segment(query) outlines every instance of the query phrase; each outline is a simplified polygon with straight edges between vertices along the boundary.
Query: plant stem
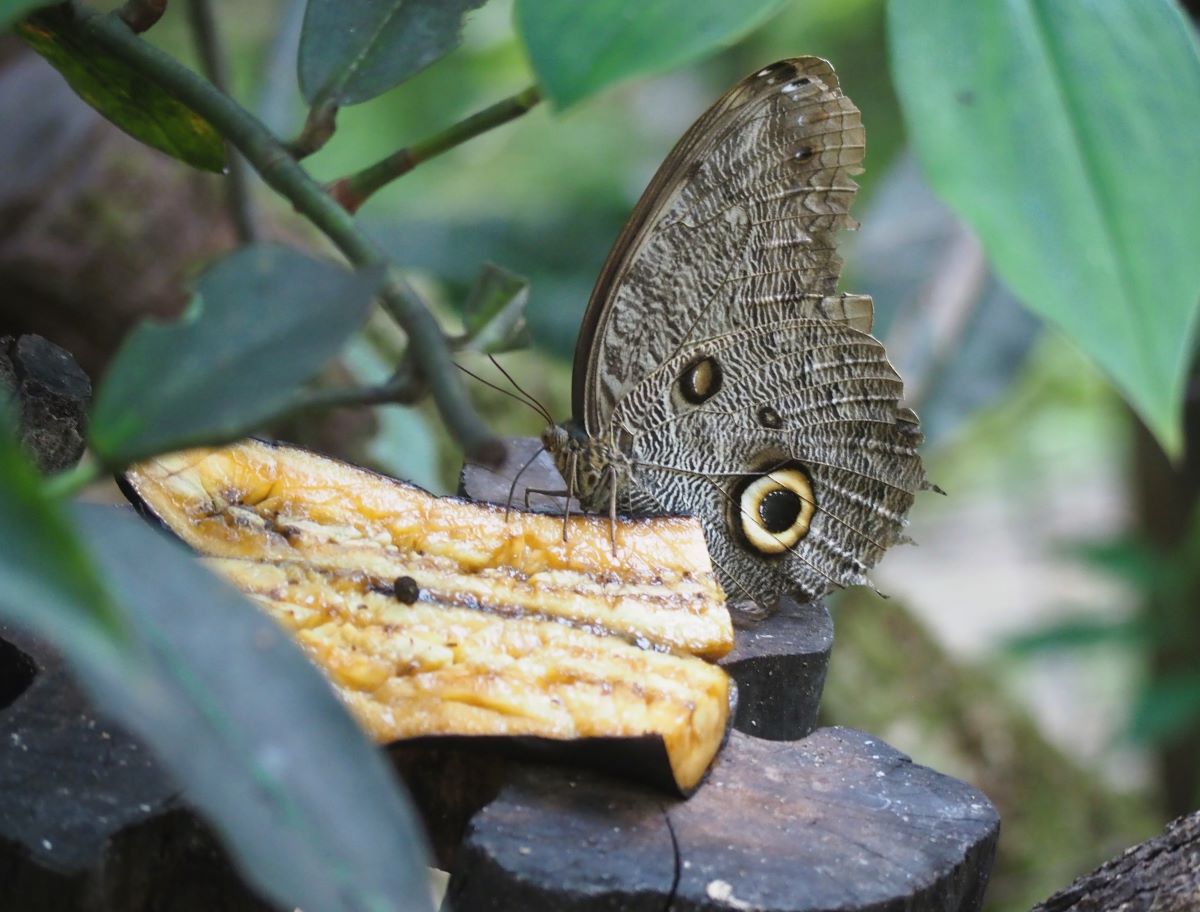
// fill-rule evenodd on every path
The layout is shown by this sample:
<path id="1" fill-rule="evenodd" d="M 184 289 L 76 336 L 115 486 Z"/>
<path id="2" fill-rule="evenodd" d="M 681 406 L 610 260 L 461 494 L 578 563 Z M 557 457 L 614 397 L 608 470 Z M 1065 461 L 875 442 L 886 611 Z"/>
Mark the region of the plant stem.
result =
<path id="1" fill-rule="evenodd" d="M 292 157 L 275 136 L 245 109 L 166 53 L 137 38 L 116 15 L 80 12 L 77 25 L 102 47 L 178 97 L 204 117 L 243 154 L 268 185 L 287 199 L 337 246 L 350 262 L 359 267 L 380 263 L 387 264 L 386 279 L 380 291 L 381 304 L 406 332 L 417 367 L 427 382 L 447 428 L 472 457 L 489 464 L 498 464 L 504 457 L 503 445 L 478 417 L 459 378 L 444 335 L 422 300 L 372 240 L 359 231 L 354 221 Z"/>
<path id="2" fill-rule="evenodd" d="M 68 499 L 101 477 L 101 465 L 86 455 L 74 466 L 47 478 L 44 483 L 46 492 L 51 496 L 60 499 Z"/>
<path id="3" fill-rule="evenodd" d="M 336 387 L 313 390 L 300 399 L 291 410 L 293 413 L 336 408 L 342 408 L 388 404 L 410 404 L 416 402 L 427 391 L 419 376 L 402 368 L 384 383 L 375 386 L 357 387 Z"/>
<path id="4" fill-rule="evenodd" d="M 308 113 L 303 127 L 299 135 L 285 146 L 296 160 L 302 159 L 323 148 L 335 132 L 338 106 L 330 97 L 314 102 Z"/>
<path id="5" fill-rule="evenodd" d="M 228 93 L 229 81 L 227 62 L 209 0 L 188 0 L 187 7 L 190 26 L 205 73 L 214 86 L 222 92 Z M 228 169 L 225 185 L 226 200 L 238 240 L 242 243 L 251 243 L 258 238 L 258 222 L 251 193 L 245 159 L 226 140 Z"/>
<path id="6" fill-rule="evenodd" d="M 387 184 L 410 171 L 418 165 L 485 132 L 504 124 L 526 113 L 541 100 L 537 86 L 531 86 L 453 125 L 447 129 L 394 153 L 356 173 L 336 180 L 328 188 L 331 196 L 352 214 L 373 194 Z"/>

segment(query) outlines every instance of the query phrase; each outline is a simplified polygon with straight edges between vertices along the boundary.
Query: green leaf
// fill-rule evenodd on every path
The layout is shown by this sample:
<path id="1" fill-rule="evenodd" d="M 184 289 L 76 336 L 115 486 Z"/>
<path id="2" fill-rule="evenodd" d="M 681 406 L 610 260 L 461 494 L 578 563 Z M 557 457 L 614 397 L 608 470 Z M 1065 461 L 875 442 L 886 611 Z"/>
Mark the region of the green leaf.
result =
<path id="1" fill-rule="evenodd" d="M 80 97 L 118 127 L 142 142 L 195 167 L 220 173 L 225 167 L 225 149 L 222 137 L 206 119 L 159 86 L 96 44 L 82 31 L 69 27 L 71 10 L 55 9 L 34 15 L 17 26 L 17 31 L 29 45 L 57 69 Z"/>
<path id="2" fill-rule="evenodd" d="M 646 0 L 637 4 L 621 0 L 594 0 L 585 4 L 569 0 L 517 0 L 514 14 L 516 28 L 526 48 L 541 88 L 557 108 L 564 109 L 630 76 L 666 71 L 698 58 L 741 37 L 783 7 L 787 0 Z"/>
<path id="3" fill-rule="evenodd" d="M 1011 638 L 1006 644 L 1006 649 L 1014 655 L 1022 656 L 1107 645 L 1130 647 L 1143 645 L 1152 637 L 1145 622 L 1140 619 L 1122 619 L 1116 620 L 1099 618 L 1086 614 L 1080 614 Z"/>
<path id="4" fill-rule="evenodd" d="M 48 0 L 0 0 L 0 28 L 5 28 L 35 9 L 49 5 Z"/>
<path id="5" fill-rule="evenodd" d="M 299 77 L 302 91 L 310 104 L 329 99 L 340 105 L 350 105 L 368 100 L 401 83 L 445 55 L 458 45 L 465 14 L 482 5 L 487 0 L 309 0 L 301 34 L 299 57 Z"/>
<path id="6" fill-rule="evenodd" d="M 107 596 L 99 576 L 54 499 L 45 490 L 41 478 L 19 448 L 14 431 L 15 426 L 7 401 L 0 400 L 0 542 L 0 612 L 23 626 L 50 634 L 63 648 L 94 661 L 111 660 L 130 635 L 128 620 Z"/>
<path id="7" fill-rule="evenodd" d="M 1069 545 L 1065 550 L 1065 556 L 1073 557 L 1090 568 L 1107 574 L 1142 594 L 1162 591 L 1163 585 L 1173 573 L 1169 556 L 1161 554 L 1146 540 L 1131 534 L 1123 534 L 1106 539 L 1076 542 Z"/>
<path id="8" fill-rule="evenodd" d="M 74 666 L 100 707 L 148 744 L 184 789 L 187 799 L 214 824 L 250 881 L 285 907 L 351 912 L 432 909 L 425 876 L 426 852 L 413 813 L 381 751 L 367 741 L 324 679 L 279 626 L 182 549 L 131 514 L 108 507 L 80 505 L 74 516 L 117 601 L 127 609 L 138 635 L 140 650 L 115 667 Z"/>
<path id="9" fill-rule="evenodd" d="M 381 275 L 377 269 L 356 273 L 277 244 L 244 247 L 207 270 L 198 282 L 192 308 L 178 321 L 165 325 L 146 321 L 137 327 L 118 352 L 100 386 L 90 422 L 89 440 L 98 458 L 112 468 L 161 452 L 203 443 L 223 442 L 241 436 L 288 408 L 298 387 L 318 372 L 366 318 Z"/>
<path id="10" fill-rule="evenodd" d="M 1030 0 L 1001 3 L 965 3 L 960 0 L 890 0 L 891 63 L 911 140 L 934 188 L 978 233 L 998 274 L 1030 308 L 1057 325 L 1107 373 L 1171 454 L 1180 450 L 1180 401 L 1194 341 L 1195 316 L 1200 299 L 1200 155 L 1200 57 L 1193 32 L 1171 0 L 1097 0 L 1088 4 Z"/>
<path id="11" fill-rule="evenodd" d="M 489 262 L 481 269 L 464 302 L 462 315 L 468 346 L 473 350 L 488 353 L 502 353 L 528 345 L 529 335 L 525 320 L 525 308 L 528 300 L 529 284 L 526 279 Z"/>
<path id="12" fill-rule="evenodd" d="M 1141 743 L 1167 740 L 1177 733 L 1188 730 L 1200 717 L 1200 670 L 1177 672 L 1152 682 L 1137 696 L 1126 734 L 1131 740 Z"/>

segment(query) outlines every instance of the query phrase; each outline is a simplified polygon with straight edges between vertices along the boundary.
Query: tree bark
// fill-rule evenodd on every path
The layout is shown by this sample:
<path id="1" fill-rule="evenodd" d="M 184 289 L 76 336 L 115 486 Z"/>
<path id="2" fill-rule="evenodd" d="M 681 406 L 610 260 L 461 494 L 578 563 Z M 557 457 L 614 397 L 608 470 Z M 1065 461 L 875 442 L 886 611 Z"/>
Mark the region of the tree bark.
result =
<path id="1" fill-rule="evenodd" d="M 1079 878 L 1069 887 L 1034 907 L 1033 912 L 1104 912 L 1117 909 L 1127 912 L 1192 912 L 1200 908 L 1200 811 L 1170 823 L 1163 834 L 1131 848 L 1092 872 Z"/>

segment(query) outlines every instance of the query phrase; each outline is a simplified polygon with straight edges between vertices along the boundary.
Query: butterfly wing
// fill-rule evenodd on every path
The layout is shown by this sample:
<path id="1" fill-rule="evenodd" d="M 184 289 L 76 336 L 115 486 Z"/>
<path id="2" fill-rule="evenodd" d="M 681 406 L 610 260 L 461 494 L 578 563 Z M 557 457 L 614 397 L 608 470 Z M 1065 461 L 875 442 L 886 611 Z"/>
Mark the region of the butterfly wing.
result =
<path id="1" fill-rule="evenodd" d="M 733 600 L 768 606 L 783 592 L 812 598 L 833 588 L 865 581 L 866 570 L 899 538 L 915 492 L 928 486 L 916 449 L 922 437 L 914 413 L 900 405 L 902 385 L 879 343 L 868 335 L 872 315 L 870 298 L 836 293 L 841 267 L 834 236 L 855 224 L 848 214 L 866 144 L 858 110 L 842 95 L 828 62 L 801 57 L 772 65 L 736 85 L 685 134 L 655 177 L 610 255 L 590 301 L 575 357 L 574 411 L 589 435 L 626 454 L 629 471 L 617 490 L 622 506 L 633 511 L 697 513 L 702 519 L 715 565 Z"/>
<path id="2" fill-rule="evenodd" d="M 902 383 L 877 340 L 841 322 L 809 319 L 756 319 L 750 325 L 690 343 L 631 388 L 614 410 L 610 425 L 629 455 L 632 468 L 623 506 L 634 512 L 689 512 L 701 515 L 713 558 L 732 599 L 768 605 L 785 592 L 811 599 L 833 588 L 866 582 L 866 572 L 902 534 L 905 516 L 916 491 L 929 487 L 917 450 L 922 438 L 915 415 L 900 405 Z M 685 395 L 690 371 L 721 377 L 698 402 Z M 763 506 L 777 499 L 773 524 Z"/>
<path id="3" fill-rule="evenodd" d="M 850 176 L 860 172 L 866 140 L 857 108 L 842 94 L 831 66 L 824 60 L 809 57 L 777 62 L 734 86 L 686 132 L 654 177 L 610 254 L 591 297 L 579 337 L 574 364 L 573 411 L 591 436 L 601 433 L 617 401 L 635 381 L 675 354 L 685 342 L 747 321 L 754 310 L 765 307 L 776 313 L 842 320 L 867 332 L 871 324 L 870 298 L 834 294 L 842 263 L 836 252 L 835 233 L 855 224 L 847 212 L 858 187 Z"/>

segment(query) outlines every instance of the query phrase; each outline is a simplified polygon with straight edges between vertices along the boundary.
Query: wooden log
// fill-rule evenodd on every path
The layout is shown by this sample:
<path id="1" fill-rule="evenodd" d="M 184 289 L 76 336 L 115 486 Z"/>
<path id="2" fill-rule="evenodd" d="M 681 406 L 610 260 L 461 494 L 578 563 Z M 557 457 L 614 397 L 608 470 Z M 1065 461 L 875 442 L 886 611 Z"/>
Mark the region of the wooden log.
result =
<path id="1" fill-rule="evenodd" d="M 833 638 L 833 624 L 823 602 L 800 605 L 785 598 L 776 613 L 755 625 L 738 629 L 735 649 L 719 662 L 738 685 L 738 706 L 734 729 L 770 740 L 795 740 L 811 732 L 815 726 Z M 527 491 L 564 491 L 565 485 L 552 460 L 536 438 L 509 438 L 506 461 L 498 470 L 467 462 L 460 473 L 459 493 L 471 500 L 525 507 Z M 565 498 L 533 494 L 528 501 L 530 510 L 562 514 Z M 572 513 L 582 508 L 572 499 Z"/>
<path id="2" fill-rule="evenodd" d="M 801 605 L 787 598 L 781 600 L 778 612 L 753 626 L 735 630 L 735 648 L 718 663 L 733 677 L 738 687 L 738 709 L 733 723 L 736 730 L 764 739 L 786 741 L 801 739 L 815 728 L 833 641 L 833 624 L 824 601 Z"/>
<path id="3" fill-rule="evenodd" d="M 1132 847 L 1088 874 L 1079 877 L 1072 885 L 1035 906 L 1033 912 L 1104 912 L 1117 909 L 1127 912 L 1194 912 L 1200 908 L 1200 810 L 1170 823 L 1163 834 Z"/>
<path id="4" fill-rule="evenodd" d="M 697 912 L 736 909 L 776 912 L 828 910 L 971 910 L 980 908 L 998 836 L 999 818 L 987 798 L 970 786 L 920 766 L 871 736 L 849 729 L 821 729 L 799 742 L 781 744 L 734 733 L 707 781 L 691 799 L 680 801 L 600 777 L 544 769 L 521 772 L 472 822 L 448 888 L 447 902 L 457 909 L 577 912 L 663 910 Z"/>
<path id="5" fill-rule="evenodd" d="M 0 392 L 6 391 L 15 397 L 19 422 L 19 433 L 23 447 L 44 473 L 62 471 L 78 462 L 85 447 L 86 411 L 91 395 L 91 381 L 67 351 L 38 335 L 0 336 Z"/>

